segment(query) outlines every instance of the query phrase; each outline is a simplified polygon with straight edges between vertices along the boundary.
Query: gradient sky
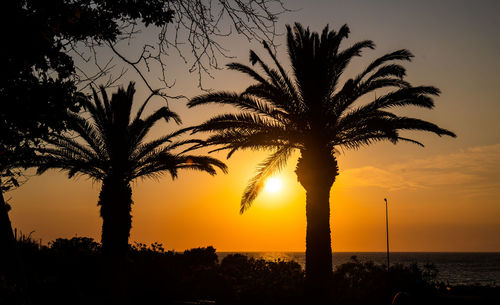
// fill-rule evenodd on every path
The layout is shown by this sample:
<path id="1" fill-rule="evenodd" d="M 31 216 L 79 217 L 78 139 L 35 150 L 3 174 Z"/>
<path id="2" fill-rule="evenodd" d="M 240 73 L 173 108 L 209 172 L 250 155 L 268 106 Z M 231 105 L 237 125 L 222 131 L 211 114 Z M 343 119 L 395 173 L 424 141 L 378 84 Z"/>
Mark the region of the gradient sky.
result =
<path id="1" fill-rule="evenodd" d="M 395 251 L 500 251 L 500 52 L 499 18 L 500 6 L 497 1 L 326 1 L 286 1 L 288 8 L 301 9 L 281 16 L 278 27 L 284 32 L 284 25 L 297 21 L 317 32 L 327 24 L 336 29 L 346 22 L 351 27 L 351 36 L 344 43 L 344 47 L 363 39 L 372 39 L 378 47 L 353 62 L 346 73 L 356 73 L 375 57 L 400 48 L 407 48 L 415 54 L 414 60 L 406 65 L 408 80 L 415 85 L 433 85 L 443 90 L 434 110 L 407 109 L 404 113 L 431 121 L 455 132 L 459 137 L 455 139 L 422 134 L 408 134 L 426 144 L 425 148 L 407 144 L 378 144 L 355 151 L 344 151 L 339 156 L 340 174 L 331 192 L 331 218 L 333 251 L 383 251 L 385 247 L 385 212 L 383 198 L 388 198 L 389 206 L 391 249 Z M 164 243 L 165 248 L 179 251 L 189 248 L 212 245 L 219 251 L 305 251 L 305 194 L 293 172 L 298 154 L 291 159 L 287 168 L 279 175 L 284 183 L 282 191 L 274 194 L 263 192 L 245 214 L 239 215 L 239 199 L 248 180 L 266 153 L 239 152 L 229 160 L 230 174 L 213 177 L 199 172 L 182 172 L 174 182 L 167 176 L 157 181 L 140 180 L 133 184 L 134 199 L 131 241 Z M 45 243 L 58 237 L 88 236 L 99 239 L 101 222 L 98 216 L 97 199 L 100 185 L 84 178 L 68 180 L 65 174 L 54 171 L 33 178 L 18 189 L 5 195 L 13 209 L 10 214 L 14 226 Z M 196 85 L 198 76 L 188 73 L 180 58 L 173 55 L 169 60 L 168 73 L 176 83 L 170 94 L 183 94 L 191 98 L 201 92 Z M 215 89 L 240 90 L 251 83 L 251 79 L 232 71 L 214 71 L 214 79 L 205 78 L 205 86 Z M 185 125 L 198 123 L 226 107 L 210 107 L 187 109 L 184 101 L 172 101 L 170 106 L 182 116 Z M 247 63 L 249 47 L 261 54 L 266 54 L 257 42 L 249 44 L 243 37 L 233 36 L 224 42 L 235 59 L 220 59 L 221 63 L 236 61 Z M 277 37 L 278 57 L 288 66 L 283 37 Z M 127 77 L 138 82 L 137 101 L 142 101 L 147 93 L 135 74 L 130 72 Z M 174 124 L 158 126 L 152 133 L 157 136 L 176 129 Z M 225 158 L 225 154 L 216 154 L 220 159 Z"/>

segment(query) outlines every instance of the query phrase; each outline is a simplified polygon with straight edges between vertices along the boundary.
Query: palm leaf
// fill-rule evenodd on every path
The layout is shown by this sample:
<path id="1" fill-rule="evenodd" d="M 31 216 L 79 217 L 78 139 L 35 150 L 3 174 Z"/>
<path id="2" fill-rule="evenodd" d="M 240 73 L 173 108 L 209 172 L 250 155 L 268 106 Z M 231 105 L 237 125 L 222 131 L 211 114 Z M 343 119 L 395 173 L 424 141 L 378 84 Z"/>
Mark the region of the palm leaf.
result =
<path id="1" fill-rule="evenodd" d="M 242 213 L 250 207 L 252 203 L 259 193 L 263 186 L 266 179 L 272 175 L 278 172 L 285 166 L 288 159 L 292 152 L 292 148 L 288 147 L 283 147 L 279 149 L 265 160 L 258 166 L 257 172 L 254 176 L 249 182 L 243 194 L 240 205 L 240 213 Z"/>

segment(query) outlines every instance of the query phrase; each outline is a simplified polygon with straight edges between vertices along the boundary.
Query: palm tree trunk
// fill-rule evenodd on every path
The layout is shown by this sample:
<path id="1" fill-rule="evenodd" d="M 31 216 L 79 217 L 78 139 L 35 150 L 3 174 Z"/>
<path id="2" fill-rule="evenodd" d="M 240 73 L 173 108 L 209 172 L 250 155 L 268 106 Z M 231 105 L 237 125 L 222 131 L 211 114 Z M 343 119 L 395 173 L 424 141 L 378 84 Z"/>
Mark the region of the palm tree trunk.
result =
<path id="1" fill-rule="evenodd" d="M 126 257 L 129 246 L 128 242 L 131 228 L 131 218 L 132 192 L 129 183 L 119 179 L 107 178 L 103 182 L 101 191 L 99 197 L 100 213 L 103 220 L 101 241 L 104 257 L 102 269 L 102 273 L 104 281 L 105 301 L 106 304 L 127 304 L 128 271 Z"/>
<path id="2" fill-rule="evenodd" d="M 132 195 L 132 191 L 128 182 L 121 181 L 120 179 L 104 179 L 99 197 L 100 213 L 103 220 L 102 229 L 102 239 L 101 239 L 104 255 L 114 257 L 125 256 L 128 250 L 128 242 L 130 233 L 132 217 L 131 215 Z"/>
<path id="3" fill-rule="evenodd" d="M 328 149 L 318 150 L 314 150 L 310 149 L 301 151 L 302 155 L 298 162 L 296 172 L 299 181 L 306 191 L 306 217 L 307 221 L 306 244 L 306 289 L 308 293 L 320 297 L 324 297 L 327 292 L 327 287 L 332 275 L 332 256 L 330 222 L 330 204 L 329 199 L 331 187 L 338 173 L 338 169 L 336 160 Z"/>

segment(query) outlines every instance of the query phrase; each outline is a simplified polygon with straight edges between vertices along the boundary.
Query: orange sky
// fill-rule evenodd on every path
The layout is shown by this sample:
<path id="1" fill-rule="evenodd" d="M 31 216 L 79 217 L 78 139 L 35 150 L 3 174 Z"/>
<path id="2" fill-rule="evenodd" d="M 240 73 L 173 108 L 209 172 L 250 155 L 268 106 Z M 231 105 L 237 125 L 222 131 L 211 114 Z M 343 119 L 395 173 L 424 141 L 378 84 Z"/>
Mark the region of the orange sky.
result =
<path id="1" fill-rule="evenodd" d="M 450 1 L 407 3 L 386 1 L 366 1 L 289 1 L 289 7 L 303 9 L 281 17 L 279 26 L 296 21 L 320 31 L 328 23 L 336 29 L 343 23 L 349 23 L 352 34 L 345 46 L 362 39 L 373 39 L 377 45 L 377 50 L 367 52 L 350 66 L 347 73 L 355 73 L 370 60 L 394 49 L 409 48 L 417 57 L 407 66 L 409 80 L 415 85 L 434 85 L 442 89 L 443 95 L 436 99 L 437 107 L 433 111 L 408 109 L 407 113 L 432 121 L 458 134 L 456 139 L 420 134 L 411 135 L 427 144 L 425 148 L 407 144 L 379 144 L 356 151 L 345 151 L 339 155 L 340 175 L 331 192 L 333 251 L 383 251 L 385 247 L 385 214 L 383 198 L 387 196 L 389 203 L 391 250 L 396 251 L 500 251 L 500 92 L 498 88 L 500 81 L 500 37 L 497 33 L 500 23 L 495 14 L 500 9 L 495 1 L 482 1 L 480 8 L 467 1 Z M 130 241 L 161 242 L 168 249 L 183 250 L 187 248 L 212 245 L 219 251 L 303 251 L 305 246 L 305 195 L 293 172 L 298 155 L 292 158 L 280 177 L 283 181 L 283 190 L 275 194 L 264 192 L 244 215 L 239 214 L 239 199 L 247 181 L 253 174 L 256 164 L 265 158 L 265 153 L 241 152 L 229 159 L 230 174 L 213 177 L 199 172 L 183 172 L 175 182 L 166 176 L 158 181 L 140 180 L 134 184 L 133 226 Z M 58 237 L 89 236 L 99 239 L 101 221 L 98 216 L 97 199 L 100 185 L 83 178 L 68 180 L 64 174 L 52 171 L 38 177 L 33 177 L 19 189 L 5 194 L 13 208 L 10 214 L 14 226 L 46 243 Z M 190 97 L 200 93 L 196 85 L 196 76 L 187 73 L 179 58 L 172 56 L 168 72 L 177 83 L 171 94 L 183 94 Z M 251 81 L 235 72 L 217 71 L 214 79 L 205 79 L 206 86 L 216 89 L 240 90 Z M 227 109 L 219 107 L 187 109 L 184 101 L 172 101 L 171 105 L 182 117 L 186 125 L 200 122 L 214 113 Z M 249 45 L 244 38 L 233 37 L 225 43 L 239 62 L 246 63 L 249 46 L 261 54 L 265 54 L 257 43 Z M 161 125 L 153 131 L 156 136 L 178 128 L 173 125 Z M 280 59 L 287 64 L 283 38 L 278 38 Z M 137 101 L 142 101 L 147 93 L 138 81 Z M 132 80 L 137 77 L 130 72 L 127 76 Z"/>

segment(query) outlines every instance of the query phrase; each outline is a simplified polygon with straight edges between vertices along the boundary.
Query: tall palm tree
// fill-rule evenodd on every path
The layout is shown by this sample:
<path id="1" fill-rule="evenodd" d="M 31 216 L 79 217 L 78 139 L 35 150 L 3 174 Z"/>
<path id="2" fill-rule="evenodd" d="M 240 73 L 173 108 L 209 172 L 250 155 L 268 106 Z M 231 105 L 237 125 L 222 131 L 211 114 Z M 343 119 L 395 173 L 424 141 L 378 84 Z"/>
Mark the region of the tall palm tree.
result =
<path id="1" fill-rule="evenodd" d="M 337 32 L 325 27 L 322 33 L 311 32 L 296 23 L 293 29 L 287 25 L 287 46 L 293 74 L 288 74 L 265 42 L 264 46 L 276 68 L 268 66 L 255 52 L 250 51 L 250 62 L 262 69 L 263 75 L 249 66 L 237 63 L 228 64 L 228 68 L 248 75 L 257 82 L 241 93 L 235 93 L 226 91 L 203 94 L 194 98 L 187 104 L 191 107 L 211 103 L 234 105 L 240 112 L 218 115 L 193 128 L 193 132 L 210 132 L 204 145 L 218 145 L 214 150 L 228 150 L 228 158 L 236 151 L 242 149 L 270 149 L 275 151 L 259 165 L 258 170 L 244 191 L 241 201 L 241 212 L 245 211 L 256 197 L 267 177 L 283 168 L 294 149 L 301 153 L 296 169 L 297 178 L 306 191 L 306 214 L 307 222 L 306 245 L 306 280 L 309 286 L 323 285 L 332 274 L 332 255 L 330 231 L 330 189 L 338 174 L 336 151 L 340 149 L 354 149 L 380 141 L 388 140 L 394 143 L 405 141 L 421 145 L 418 141 L 399 135 L 401 130 L 420 130 L 455 137 L 455 134 L 436 125 L 419 119 L 396 115 L 388 110 L 406 105 L 433 109 L 434 103 L 431 97 L 439 94 L 439 89 L 429 86 L 413 86 L 404 80 L 405 69 L 393 61 L 409 61 L 413 56 L 408 50 L 399 50 L 377 58 L 355 77 L 340 83 L 342 74 L 352 59 L 360 55 L 363 49 L 374 49 L 374 43 L 369 40 L 358 42 L 343 50 L 338 49 L 342 40 L 348 37 L 349 29 L 345 24 Z M 364 104 L 358 101 L 378 89 L 384 89 L 385 93 Z"/>
<path id="2" fill-rule="evenodd" d="M 177 177 L 179 169 L 191 169 L 204 171 L 212 175 L 216 175 L 216 167 L 226 173 L 226 165 L 218 160 L 207 156 L 189 155 L 182 153 L 174 153 L 172 150 L 184 144 L 196 142 L 197 140 L 173 141 L 183 130 L 172 133 L 151 141 L 144 141 L 149 131 L 160 120 L 180 122 L 180 118 L 167 107 L 161 107 L 148 116 L 143 117 L 143 112 L 151 98 L 148 98 L 139 108 L 136 114 L 132 117 L 131 112 L 135 90 L 132 82 L 126 90 L 120 87 L 110 100 L 103 87 L 101 87 L 102 101 L 94 90 L 93 101 L 84 101 L 84 106 L 90 116 L 89 120 L 79 114 L 70 113 L 69 128 L 79 137 L 57 136 L 48 141 L 50 145 L 40 151 L 42 155 L 37 164 L 39 174 L 53 168 L 67 171 L 70 178 L 77 174 L 85 175 L 102 183 L 98 204 L 103 221 L 102 228 L 102 242 L 104 254 L 121 255 L 127 252 L 131 221 L 132 190 L 129 183 L 138 178 L 157 177 L 167 172 L 173 178 Z"/>

